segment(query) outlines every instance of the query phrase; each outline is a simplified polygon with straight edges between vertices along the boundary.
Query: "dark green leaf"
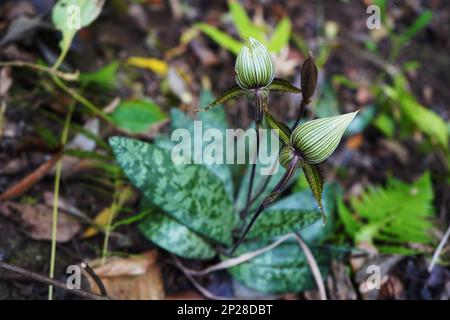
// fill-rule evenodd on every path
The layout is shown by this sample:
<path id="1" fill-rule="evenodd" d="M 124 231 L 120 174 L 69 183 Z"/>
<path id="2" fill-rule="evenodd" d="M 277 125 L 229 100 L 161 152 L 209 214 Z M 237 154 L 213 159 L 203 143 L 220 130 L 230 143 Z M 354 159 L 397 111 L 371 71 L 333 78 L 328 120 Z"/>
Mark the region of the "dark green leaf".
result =
<path id="1" fill-rule="evenodd" d="M 279 92 L 301 93 L 301 89 L 296 87 L 293 85 L 288 81 L 284 79 L 276 78 L 274 78 L 272 82 L 269 86 L 269 90 Z"/>
<path id="2" fill-rule="evenodd" d="M 244 90 L 237 85 L 235 85 L 229 89 L 217 99 L 211 103 L 207 106 L 201 109 L 201 111 L 207 111 L 220 104 L 222 104 L 232 99 L 234 99 L 244 94 Z"/>
<path id="3" fill-rule="evenodd" d="M 111 115 L 111 117 L 116 125 L 122 129 L 126 129 L 133 133 L 140 133 L 149 129 L 151 125 L 167 118 L 166 114 L 161 111 L 160 107 L 151 101 L 143 100 L 132 100 L 122 102 L 119 104 Z"/>
<path id="4" fill-rule="evenodd" d="M 285 145 L 289 145 L 290 135 L 291 137 L 292 132 L 290 128 L 288 126 L 274 118 L 270 113 L 270 112 L 266 111 L 264 115 L 264 119 L 265 119 L 269 128 L 277 131 L 277 133 L 280 138 Z"/>
<path id="5" fill-rule="evenodd" d="M 303 171 L 308 182 L 314 197 L 315 198 L 320 209 L 322 213 L 323 221 L 325 224 L 326 220 L 326 216 L 324 212 L 322 201 L 323 185 L 323 180 L 321 176 L 317 165 L 309 164 L 305 162 L 302 166 Z"/>
<path id="6" fill-rule="evenodd" d="M 113 137 L 109 140 L 119 164 L 133 184 L 155 205 L 191 229 L 219 242 L 226 244 L 232 244 L 231 231 L 235 224 L 235 214 L 232 204 L 227 195 L 222 182 L 205 167 L 198 165 L 175 165 L 172 161 L 170 153 L 162 148 L 136 140 L 123 137 Z"/>

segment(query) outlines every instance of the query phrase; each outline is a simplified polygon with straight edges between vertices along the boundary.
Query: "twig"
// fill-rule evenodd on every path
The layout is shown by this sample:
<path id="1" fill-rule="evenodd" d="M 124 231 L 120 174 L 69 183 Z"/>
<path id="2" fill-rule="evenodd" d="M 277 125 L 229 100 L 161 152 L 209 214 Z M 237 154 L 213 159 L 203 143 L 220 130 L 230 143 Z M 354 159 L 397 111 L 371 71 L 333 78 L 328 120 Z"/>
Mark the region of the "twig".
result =
<path id="1" fill-rule="evenodd" d="M 173 255 L 172 254 L 172 258 L 174 262 L 174 263 L 183 273 L 187 278 L 202 295 L 209 299 L 216 300 L 234 300 L 231 298 L 218 296 L 212 293 L 208 290 L 198 283 L 192 275 L 188 273 L 186 269 L 179 260 Z"/>
<path id="2" fill-rule="evenodd" d="M 78 79 L 79 77 L 79 72 L 73 73 L 66 73 L 44 66 L 36 64 L 23 61 L 9 61 L 7 62 L 0 62 L 0 66 L 13 67 L 26 67 L 39 71 L 45 72 L 54 76 L 56 76 L 67 81 L 74 81 Z"/>
<path id="3" fill-rule="evenodd" d="M 428 268 L 428 272 L 432 273 L 431 272 L 436 264 L 440 254 L 444 247 L 444 246 L 447 242 L 449 237 L 450 237 L 450 225 L 442 238 L 432 257 L 432 259 L 430 263 Z"/>
<path id="4" fill-rule="evenodd" d="M 319 268 L 316 260 L 310 249 L 307 244 L 302 237 L 298 232 L 295 232 L 296 239 L 307 260 L 309 266 L 314 278 L 318 288 L 321 300 L 327 300 L 326 292 L 323 279 Z"/>
<path id="5" fill-rule="evenodd" d="M 85 270 L 94 281 L 99 289 L 102 297 L 109 297 L 106 289 L 101 279 L 89 265 L 87 262 L 82 262 L 81 265 L 81 267 Z"/>
<path id="6" fill-rule="evenodd" d="M 230 268 L 250 260 L 275 248 L 287 240 L 293 237 L 295 235 L 291 233 L 280 238 L 276 241 L 269 245 L 260 249 L 250 252 L 245 253 L 237 257 L 228 259 L 207 268 L 202 270 L 194 270 L 185 268 L 186 272 L 194 276 L 201 276 L 217 271 Z"/>
<path id="7" fill-rule="evenodd" d="M 60 282 L 39 274 L 10 264 L 0 260 L 0 269 L 2 269 L 19 274 L 25 277 L 41 283 L 47 284 L 64 290 L 72 293 L 80 297 L 95 300 L 109 300 L 109 298 L 95 294 L 82 290 L 74 289 L 70 289 L 64 284 Z"/>

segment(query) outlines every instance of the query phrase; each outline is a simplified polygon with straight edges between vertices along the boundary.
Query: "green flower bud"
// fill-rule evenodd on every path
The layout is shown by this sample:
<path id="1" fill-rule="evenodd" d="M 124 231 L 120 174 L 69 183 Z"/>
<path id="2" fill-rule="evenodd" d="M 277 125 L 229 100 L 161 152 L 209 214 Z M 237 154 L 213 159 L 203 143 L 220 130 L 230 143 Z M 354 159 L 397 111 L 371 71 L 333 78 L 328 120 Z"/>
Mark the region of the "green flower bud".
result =
<path id="1" fill-rule="evenodd" d="M 236 80 L 239 86 L 244 89 L 255 89 L 267 87 L 271 84 L 274 78 L 274 66 L 270 55 L 266 48 L 258 41 L 252 38 L 249 38 L 249 46 L 243 46 L 238 55 L 235 66 Z"/>
<path id="2" fill-rule="evenodd" d="M 312 164 L 317 164 L 327 159 L 334 151 L 337 147 L 345 131 L 358 112 L 358 111 L 337 116 L 317 119 L 301 124 L 295 128 L 290 138 L 290 143 L 299 153 L 305 162 Z"/>
<path id="3" fill-rule="evenodd" d="M 282 148 L 279 155 L 279 161 L 282 166 L 286 169 L 288 168 L 289 164 L 294 156 L 295 156 L 295 151 L 292 147 L 288 146 L 286 146 Z M 299 167 L 301 166 L 301 162 L 300 161 L 297 167 Z"/>

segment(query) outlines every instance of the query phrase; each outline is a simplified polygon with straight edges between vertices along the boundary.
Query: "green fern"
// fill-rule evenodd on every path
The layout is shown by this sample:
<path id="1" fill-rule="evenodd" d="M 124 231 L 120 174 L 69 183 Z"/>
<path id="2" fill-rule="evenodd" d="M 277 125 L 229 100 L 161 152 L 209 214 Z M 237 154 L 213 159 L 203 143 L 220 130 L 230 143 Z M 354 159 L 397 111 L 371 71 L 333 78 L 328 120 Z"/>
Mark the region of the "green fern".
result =
<path id="1" fill-rule="evenodd" d="M 338 211 L 342 222 L 346 231 L 354 240 L 358 244 L 362 242 L 376 245 L 379 251 L 389 253 L 409 254 L 418 253 L 417 249 L 410 248 L 409 244 L 430 244 L 434 242 L 430 232 L 433 225 L 432 220 L 434 212 L 432 205 L 433 197 L 433 191 L 430 176 L 428 172 L 411 184 L 407 184 L 393 178 L 389 179 L 386 188 L 370 187 L 359 197 L 350 198 L 351 209 L 345 206 L 341 198 L 338 204 Z"/>

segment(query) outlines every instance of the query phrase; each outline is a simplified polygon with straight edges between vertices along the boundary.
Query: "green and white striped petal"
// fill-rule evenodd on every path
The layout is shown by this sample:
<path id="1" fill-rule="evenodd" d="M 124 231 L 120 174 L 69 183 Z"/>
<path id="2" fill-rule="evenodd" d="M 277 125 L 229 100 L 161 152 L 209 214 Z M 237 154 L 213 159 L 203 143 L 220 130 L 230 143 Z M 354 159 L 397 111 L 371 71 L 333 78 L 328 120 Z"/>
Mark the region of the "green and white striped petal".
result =
<path id="1" fill-rule="evenodd" d="M 300 154 L 305 162 L 312 164 L 317 164 L 327 159 L 334 151 L 337 147 L 345 131 L 358 112 L 359 111 L 354 112 L 332 117 L 322 118 L 309 121 L 296 127 L 291 136 L 291 144 Z"/>
<path id="2" fill-rule="evenodd" d="M 244 89 L 255 89 L 268 87 L 272 82 L 274 78 L 274 66 L 270 55 L 267 49 L 258 41 L 252 38 L 249 38 L 249 45 L 242 47 L 238 54 L 235 66 L 236 80 L 239 86 Z"/>

